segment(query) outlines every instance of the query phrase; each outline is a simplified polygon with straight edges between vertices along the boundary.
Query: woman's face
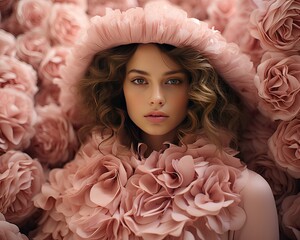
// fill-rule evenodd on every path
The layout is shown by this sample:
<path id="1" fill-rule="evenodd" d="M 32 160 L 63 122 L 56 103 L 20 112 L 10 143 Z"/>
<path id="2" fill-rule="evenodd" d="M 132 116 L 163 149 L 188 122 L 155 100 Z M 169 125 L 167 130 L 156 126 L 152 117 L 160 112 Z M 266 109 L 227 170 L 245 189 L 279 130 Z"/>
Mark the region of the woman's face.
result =
<path id="1" fill-rule="evenodd" d="M 157 140 L 161 139 L 165 141 L 173 141 L 176 134 L 176 128 L 185 118 L 187 113 L 188 97 L 188 93 L 189 85 L 187 76 L 183 68 L 165 54 L 161 52 L 155 44 L 141 44 L 127 64 L 126 71 L 126 75 L 123 86 L 127 109 L 129 116 L 134 123 L 142 130 L 144 139 L 155 135 Z"/>

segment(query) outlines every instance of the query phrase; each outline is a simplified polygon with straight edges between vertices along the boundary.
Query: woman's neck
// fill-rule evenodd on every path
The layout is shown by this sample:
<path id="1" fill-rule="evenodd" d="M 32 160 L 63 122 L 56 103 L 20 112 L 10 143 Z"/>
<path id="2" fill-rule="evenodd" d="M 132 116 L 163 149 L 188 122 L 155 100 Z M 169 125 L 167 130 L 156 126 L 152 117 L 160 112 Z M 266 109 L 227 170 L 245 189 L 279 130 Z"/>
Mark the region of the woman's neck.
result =
<path id="1" fill-rule="evenodd" d="M 163 145 L 165 142 L 176 143 L 177 141 L 176 133 L 174 132 L 169 133 L 164 135 L 153 135 L 143 134 L 142 137 L 143 141 L 147 146 L 147 150 L 145 154 L 147 156 L 149 156 L 150 155 L 152 151 L 161 151 L 159 150 L 163 149 Z"/>

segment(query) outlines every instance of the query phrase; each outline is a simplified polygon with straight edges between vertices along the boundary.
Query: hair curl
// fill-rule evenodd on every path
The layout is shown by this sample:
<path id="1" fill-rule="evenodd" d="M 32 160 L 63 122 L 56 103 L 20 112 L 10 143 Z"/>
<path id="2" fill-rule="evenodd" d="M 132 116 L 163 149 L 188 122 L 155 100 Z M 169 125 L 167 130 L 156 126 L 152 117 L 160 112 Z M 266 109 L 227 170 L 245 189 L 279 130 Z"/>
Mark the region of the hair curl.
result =
<path id="1" fill-rule="evenodd" d="M 236 144 L 241 121 L 240 120 L 241 114 L 238 97 L 233 91 L 220 77 L 206 58 L 193 49 L 188 47 L 178 48 L 165 44 L 156 44 L 160 50 L 185 69 L 188 75 L 189 83 L 189 103 L 187 116 L 178 129 L 178 139 L 180 140 L 187 134 L 191 134 L 196 133 L 198 129 L 203 129 L 208 137 L 218 146 L 222 147 L 221 137 L 224 132 L 232 138 L 232 143 Z M 85 76 L 77 85 L 78 94 L 81 99 L 82 107 L 88 114 L 93 116 L 94 120 L 91 124 L 82 128 L 81 133 L 85 136 L 89 133 L 91 129 L 110 130 L 111 136 L 121 133 L 124 130 L 129 138 L 129 143 L 133 143 L 135 147 L 141 141 L 140 136 L 140 131 L 137 126 L 133 123 L 127 113 L 125 100 L 123 92 L 123 82 L 125 78 L 126 70 L 126 64 L 135 52 L 139 44 L 130 44 L 116 47 L 97 53 L 86 72 Z"/>

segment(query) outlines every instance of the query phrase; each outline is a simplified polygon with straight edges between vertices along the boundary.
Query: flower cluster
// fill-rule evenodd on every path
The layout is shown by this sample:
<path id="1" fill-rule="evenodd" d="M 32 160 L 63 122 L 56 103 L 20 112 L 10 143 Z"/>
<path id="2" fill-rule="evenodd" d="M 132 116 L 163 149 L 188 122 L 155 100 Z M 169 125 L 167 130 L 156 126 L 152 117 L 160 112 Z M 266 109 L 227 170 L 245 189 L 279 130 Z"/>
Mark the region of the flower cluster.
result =
<path id="1" fill-rule="evenodd" d="M 41 220 L 35 239 L 42 239 L 55 238 L 62 235 L 67 239 L 74 237 L 78 239 L 103 239 L 106 234 L 117 240 L 120 235 L 124 239 L 153 239 L 165 239 L 168 235 L 181 239 L 182 233 L 191 234 L 196 238 L 203 238 L 203 236 L 211 236 L 213 240 L 227 231 L 240 229 L 245 220 L 245 212 L 239 205 L 241 198 L 240 193 L 247 180 L 247 169 L 241 164 L 239 159 L 224 151 L 218 151 L 215 145 L 209 143 L 204 138 L 200 138 L 195 143 L 181 147 L 169 144 L 164 152 L 153 152 L 149 157 L 139 160 L 138 156 L 118 143 L 117 139 L 101 142 L 99 135 L 95 135 L 83 145 L 73 161 L 68 163 L 63 169 L 56 169 L 51 171 L 49 177 L 49 184 L 44 185 L 40 193 L 34 199 L 36 205 L 50 212 Z"/>
<path id="2" fill-rule="evenodd" d="M 257 67 L 256 75 L 254 81 L 259 96 L 258 113 L 250 124 L 244 136 L 241 146 L 250 168 L 261 174 L 270 184 L 275 197 L 279 213 L 279 221 L 283 231 L 290 239 L 299 239 L 300 225 L 299 218 L 295 219 L 296 212 L 287 211 L 288 201 L 290 206 L 300 200 L 297 187 L 300 176 L 300 157 L 299 153 L 300 145 L 299 125 L 300 109 L 300 60 L 299 56 L 300 50 L 300 5 L 299 1 L 290 0 L 252 1 L 248 4 L 248 11 L 244 11 L 244 17 L 247 12 L 247 18 L 242 18 L 248 22 L 246 30 L 252 42 L 257 41 L 259 45 L 256 44 L 255 56 L 250 52 L 249 53 Z M 243 48 L 247 52 L 251 49 Z M 237 42 L 242 40 L 236 39 Z"/>
<path id="3" fill-rule="evenodd" d="M 107 7 L 122 10 L 143 5 L 150 0 L 19 0 L 5 0 L 0 2 L 1 19 L 0 26 L 0 208 L 0 239 L 28 239 L 23 233 L 43 239 L 105 239 L 106 234 L 123 239 L 164 239 L 185 239 L 189 237 L 214 239 L 226 231 L 239 229 L 244 220 L 244 212 L 239 206 L 241 190 L 248 172 L 231 153 L 222 152 L 216 153 L 214 147 L 201 139 L 185 148 L 169 144 L 164 152 L 155 152 L 148 157 L 140 160 L 135 154 L 111 139 L 99 145 L 100 139 L 94 135 L 87 144 L 80 146 L 77 137 L 78 124 L 74 124 L 73 113 L 66 111 L 74 103 L 62 95 L 65 91 L 61 70 L 72 53 L 71 49 L 88 27 L 91 17 L 105 14 Z M 282 233 L 291 239 L 300 239 L 299 215 L 300 145 L 299 127 L 300 121 L 300 4 L 298 0 L 271 0 L 267 1 L 251 0 L 201 0 L 195 1 L 169 0 L 187 12 L 189 16 L 199 19 L 218 31 L 230 42 L 236 43 L 242 52 L 249 56 L 256 69 L 253 85 L 257 96 L 243 87 L 237 90 L 248 91 L 250 96 L 259 100 L 240 142 L 240 154 L 249 167 L 263 176 L 271 186 L 276 201 Z M 43 209 L 45 213 L 40 220 L 38 228 L 31 220 L 39 208 Z M 227 77 L 237 70 L 229 69 Z M 249 81 L 253 81 L 251 73 L 241 72 L 249 75 Z M 212 36 L 211 41 L 219 41 Z M 201 45 L 206 46 L 210 42 L 205 42 Z M 225 221 L 231 224 L 219 224 Z M 228 185 L 228 178 L 233 185 Z"/>

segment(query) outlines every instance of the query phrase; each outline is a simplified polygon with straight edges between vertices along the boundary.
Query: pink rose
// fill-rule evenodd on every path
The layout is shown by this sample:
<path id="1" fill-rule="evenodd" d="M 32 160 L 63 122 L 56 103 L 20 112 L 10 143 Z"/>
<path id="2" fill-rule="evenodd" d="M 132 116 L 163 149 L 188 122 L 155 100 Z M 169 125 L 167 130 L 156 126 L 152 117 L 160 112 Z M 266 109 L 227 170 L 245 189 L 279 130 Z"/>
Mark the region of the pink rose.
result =
<path id="1" fill-rule="evenodd" d="M 37 160 L 34 160 L 26 154 L 18 151 L 11 150 L 0 156 L 0 181 L 1 185 L 0 194 L 0 212 L 4 214 L 7 220 L 12 223 L 19 224 L 26 220 L 36 209 L 33 204 L 32 197 L 39 192 L 44 179 L 43 170 L 40 164 Z"/>
<path id="2" fill-rule="evenodd" d="M 66 118 L 59 107 L 53 104 L 42 107 L 37 107 L 36 109 L 38 117 L 35 126 L 34 124 L 35 134 L 31 140 L 31 143 L 27 151 L 32 157 L 36 158 L 43 164 L 47 166 L 54 167 L 62 166 L 66 162 L 72 159 L 76 152 L 78 148 L 78 143 L 76 134 L 74 129 L 72 125 Z"/>
<path id="3" fill-rule="evenodd" d="M 25 31 L 31 30 L 37 27 L 44 28 L 48 27 L 46 25 L 48 14 L 49 16 L 49 9 L 51 9 L 51 5 L 52 5 L 51 1 L 45 0 L 21 0 L 23 1 L 19 1 L 17 5 L 16 12 L 17 19 L 20 24 L 24 30 Z"/>
<path id="4" fill-rule="evenodd" d="M 292 195 L 285 198 L 281 206 L 282 220 L 282 224 L 285 234 L 294 240 L 300 239 L 300 217 L 299 219 L 300 211 L 300 193 L 296 194 L 298 195 Z"/>
<path id="5" fill-rule="evenodd" d="M 71 4 L 61 4 L 57 3 L 52 6 L 49 18 L 50 32 L 50 36 L 53 41 L 58 44 L 68 45 L 69 46 L 74 44 L 81 36 L 88 25 L 89 22 L 87 14 L 78 6 Z"/>
<path id="6" fill-rule="evenodd" d="M 68 47 L 60 46 L 54 46 L 53 48 L 49 49 L 49 50 L 44 57 L 39 67 L 38 72 L 40 78 L 41 78 L 43 86 L 44 85 L 48 85 L 53 83 L 53 79 L 57 78 L 61 78 L 60 71 L 60 67 L 66 63 L 66 58 L 69 53 L 70 53 L 70 49 Z"/>
<path id="7" fill-rule="evenodd" d="M 264 1 L 263 6 L 253 11 L 250 19 L 252 26 L 251 34 L 256 38 L 260 40 L 261 44 L 265 49 L 270 50 L 276 50 L 287 51 L 291 50 L 300 51 L 300 31 L 299 27 L 300 23 L 300 2 L 292 0 L 271 0 L 269 1 Z"/>
<path id="8" fill-rule="evenodd" d="M 35 112 L 33 100 L 24 93 L 20 91 L 13 89 L 8 88 L 2 89 L 0 87 L 0 153 L 5 152 L 11 149 L 19 149 L 21 150 L 26 148 L 30 145 L 30 140 L 34 134 L 34 130 L 33 126 L 36 120 L 36 112 Z"/>
<path id="9" fill-rule="evenodd" d="M 293 177 L 299 179 L 300 177 L 300 137 L 299 133 L 300 121 L 300 117 L 299 117 L 287 122 L 283 121 L 278 125 L 277 129 L 274 133 L 269 140 L 268 145 L 271 152 L 277 164 L 284 169 Z"/>
<path id="10" fill-rule="evenodd" d="M 6 55 L 14 57 L 16 52 L 16 40 L 14 36 L 14 35 L 1 29 L 0 30 L 0 55 Z"/>
<path id="11" fill-rule="evenodd" d="M 285 56 L 284 54 L 273 52 L 266 52 L 263 56 L 260 64 L 257 69 L 257 74 L 254 80 L 255 85 L 258 90 L 258 94 L 260 98 L 259 106 L 258 107 L 261 112 L 262 113 L 273 120 L 283 120 L 285 121 L 290 120 L 296 116 L 300 111 L 300 81 L 299 83 L 300 75 L 300 56 L 298 55 Z"/>
<path id="12" fill-rule="evenodd" d="M 25 235 L 20 233 L 18 226 L 15 225 L 6 221 L 4 216 L 1 212 L 0 214 L 0 239 L 6 240 L 28 240 L 28 239 Z"/>
<path id="13" fill-rule="evenodd" d="M 50 42 L 48 38 L 43 30 L 38 28 L 35 28 L 35 29 L 27 32 L 18 36 L 17 39 L 17 57 L 26 62 L 30 64 L 36 69 L 38 69 L 39 65 L 47 51 L 50 49 Z"/>
<path id="14" fill-rule="evenodd" d="M 297 190 L 296 180 L 284 171 L 283 171 L 277 166 L 272 158 L 266 154 L 257 154 L 255 159 L 254 157 L 251 162 L 248 163 L 248 168 L 260 174 L 267 181 L 271 188 L 276 201 L 277 206 L 279 206 L 284 198 L 289 195 L 294 194 Z"/>
<path id="15" fill-rule="evenodd" d="M 223 31 L 226 26 L 228 22 L 234 15 L 236 11 L 236 0 L 229 0 L 225 1 L 221 0 L 215 0 L 208 6 L 207 11 L 208 15 L 208 19 L 207 21 L 211 27 L 213 27 L 221 32 L 223 32 Z"/>
<path id="16" fill-rule="evenodd" d="M 0 88 L 11 88 L 19 90 L 25 93 L 32 98 L 36 93 L 38 89 L 37 84 L 37 75 L 35 71 L 32 66 L 13 57 L 9 57 L 4 55 L 0 57 Z"/>

